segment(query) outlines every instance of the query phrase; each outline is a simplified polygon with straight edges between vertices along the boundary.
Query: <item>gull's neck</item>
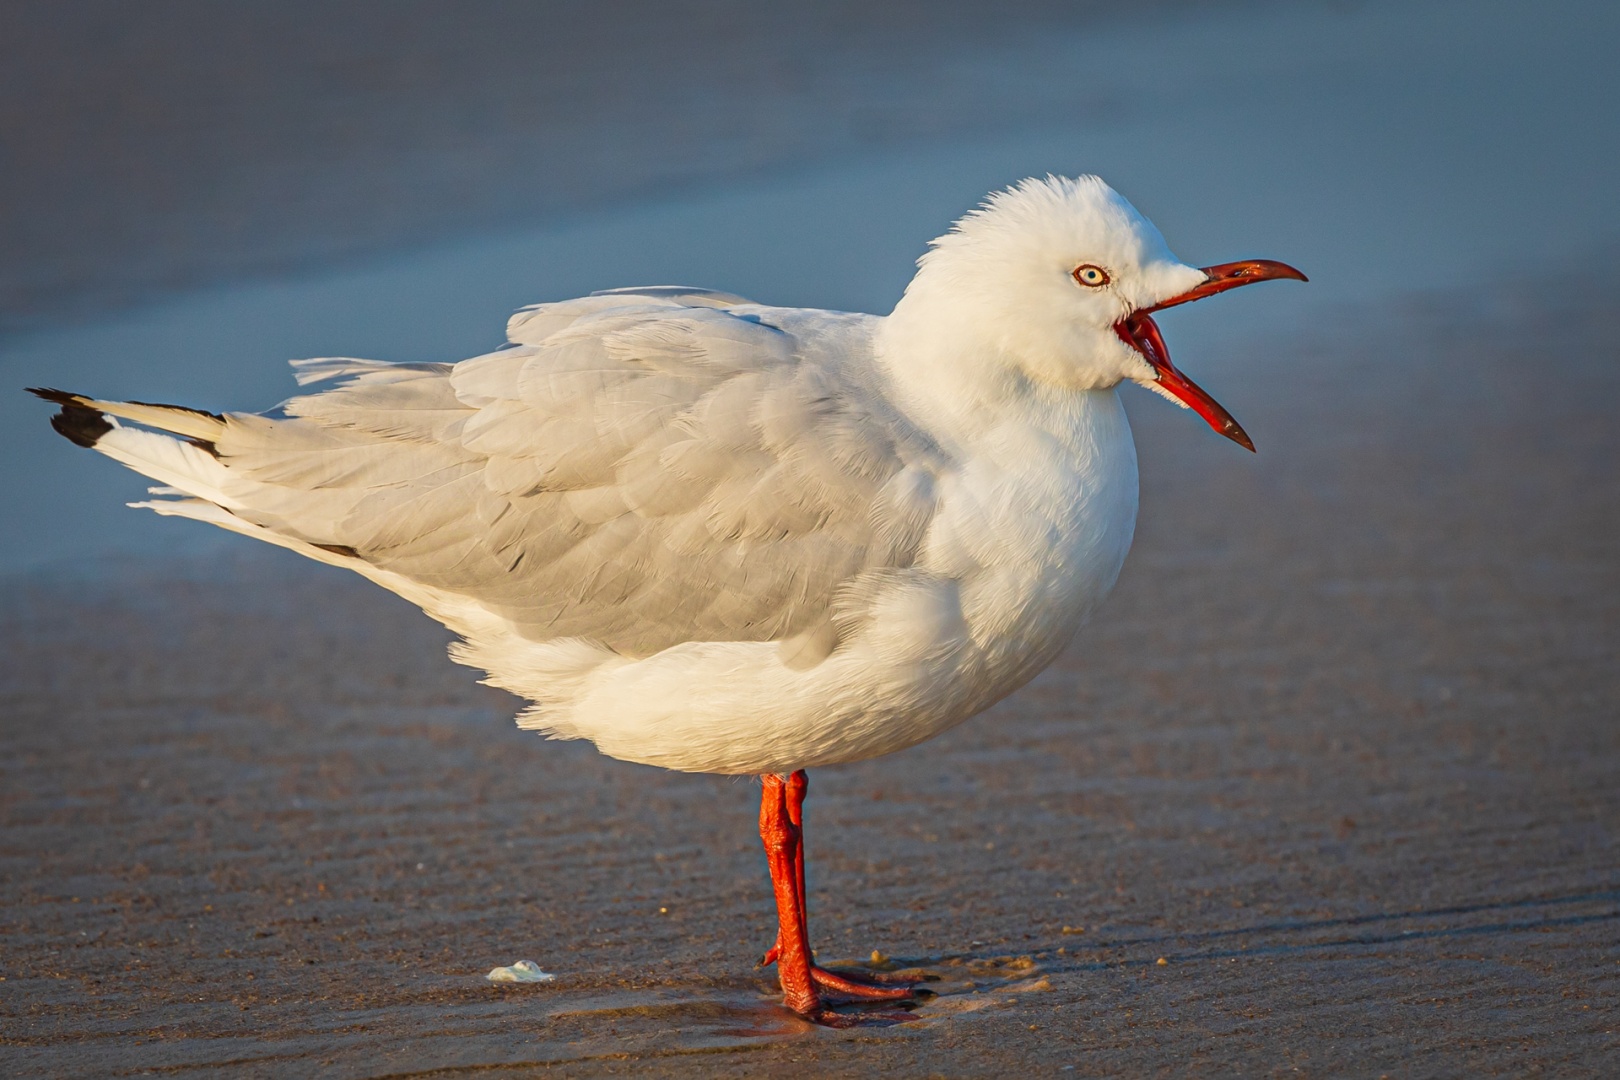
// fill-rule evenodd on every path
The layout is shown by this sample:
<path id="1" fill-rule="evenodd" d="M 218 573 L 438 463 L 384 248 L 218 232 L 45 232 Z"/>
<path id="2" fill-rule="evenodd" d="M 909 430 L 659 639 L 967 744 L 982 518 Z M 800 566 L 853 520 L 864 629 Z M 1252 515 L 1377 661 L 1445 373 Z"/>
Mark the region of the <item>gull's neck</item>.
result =
<path id="1" fill-rule="evenodd" d="M 874 344 L 878 361 L 888 375 L 898 405 L 939 440 L 967 449 L 1010 423 L 1052 430 L 1070 425 L 1088 391 L 1059 385 L 1033 374 L 1031 363 L 983 329 L 986 322 L 971 310 L 926 300 L 910 292 L 879 325 Z"/>

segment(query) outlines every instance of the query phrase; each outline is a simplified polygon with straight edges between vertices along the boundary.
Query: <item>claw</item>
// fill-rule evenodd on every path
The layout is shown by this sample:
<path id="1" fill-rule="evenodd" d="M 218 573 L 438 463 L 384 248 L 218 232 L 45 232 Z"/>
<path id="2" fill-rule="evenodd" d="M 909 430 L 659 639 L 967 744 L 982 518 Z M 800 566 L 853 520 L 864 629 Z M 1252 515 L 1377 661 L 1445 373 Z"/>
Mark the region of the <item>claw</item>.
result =
<path id="1" fill-rule="evenodd" d="M 886 979 L 880 976 L 856 975 L 845 975 L 811 964 L 809 971 L 811 980 L 819 990 L 847 999 L 876 1001 L 887 1000 L 903 1000 L 914 996 L 914 985 L 907 981 Z M 778 947 L 773 945 L 759 961 L 758 967 L 766 967 L 776 962 L 779 954 Z"/>
<path id="2" fill-rule="evenodd" d="M 913 996 L 913 986 L 909 983 L 886 984 L 857 977 L 848 977 L 813 965 L 810 974 L 813 981 L 819 989 L 831 994 L 855 1000 L 872 1001 L 895 1001 L 908 999 Z"/>

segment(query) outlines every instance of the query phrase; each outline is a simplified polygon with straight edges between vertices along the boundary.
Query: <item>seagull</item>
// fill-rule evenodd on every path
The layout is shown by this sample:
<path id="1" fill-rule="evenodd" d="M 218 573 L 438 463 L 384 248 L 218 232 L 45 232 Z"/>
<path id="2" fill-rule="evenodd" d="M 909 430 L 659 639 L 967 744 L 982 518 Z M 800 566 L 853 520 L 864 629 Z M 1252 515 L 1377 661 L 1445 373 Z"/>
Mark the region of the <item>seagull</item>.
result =
<path id="1" fill-rule="evenodd" d="M 326 384 L 265 413 L 223 413 L 34 388 L 55 405 L 54 430 L 160 483 L 138 507 L 208 523 L 356 572 L 413 603 L 458 635 L 450 656 L 530 703 L 516 722 L 555 739 L 586 739 L 610 757 L 676 770 L 761 777 L 760 830 L 777 904 L 778 934 L 761 963 L 776 965 L 786 1007 L 824 1025 L 854 1023 L 836 1004 L 906 1001 L 914 988 L 825 969 L 814 963 L 807 928 L 803 833 L 806 769 L 891 754 L 955 727 L 1025 684 L 1057 656 L 1115 583 L 1133 536 L 1139 494 L 1135 446 L 1116 387 L 1133 382 L 1196 412 L 1218 433 L 1253 451 L 1253 443 L 1231 415 L 1171 362 L 1155 313 L 1257 281 L 1306 277 L 1285 263 L 1253 259 L 1197 269 L 1174 257 L 1156 227 L 1099 178 L 1046 176 L 994 193 L 930 244 L 902 298 L 888 316 L 768 306 L 716 291 L 670 286 L 621 289 L 521 309 L 507 323 L 507 346 L 457 363 L 392 363 L 344 357 L 293 361 L 298 385 Z"/>

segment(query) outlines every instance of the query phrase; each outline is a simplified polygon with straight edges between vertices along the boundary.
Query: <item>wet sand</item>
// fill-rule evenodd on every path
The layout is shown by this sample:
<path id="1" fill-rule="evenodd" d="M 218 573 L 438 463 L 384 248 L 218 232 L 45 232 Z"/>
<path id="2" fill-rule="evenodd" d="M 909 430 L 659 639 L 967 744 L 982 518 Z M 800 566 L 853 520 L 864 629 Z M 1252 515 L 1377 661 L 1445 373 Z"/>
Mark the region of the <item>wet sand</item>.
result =
<path id="1" fill-rule="evenodd" d="M 442 658 L 445 634 L 397 601 L 327 569 L 251 549 L 218 563 L 113 562 L 92 573 L 7 579 L 0 602 L 1 784 L 0 1069 L 10 1075 L 231 1074 L 737 1075 L 817 1074 L 1598 1075 L 1620 1054 L 1620 492 L 1620 361 L 1613 259 L 1534 287 L 1414 298 L 1398 310 L 1354 308 L 1302 338 L 1265 341 L 1206 381 L 1260 444 L 1252 459 L 1152 397 L 1131 395 L 1145 482 L 1139 538 L 1115 597 L 1057 665 L 1012 699 L 946 737 L 887 759 L 814 773 L 808 813 L 812 929 L 823 959 L 883 955 L 936 980 L 909 1024 L 835 1032 L 806 1026 L 775 1006 L 769 976 L 750 967 L 774 932 L 751 783 L 636 768 L 516 731 L 509 700 Z M 547 985 L 491 985 L 485 971 L 527 957 L 559 977 Z"/>

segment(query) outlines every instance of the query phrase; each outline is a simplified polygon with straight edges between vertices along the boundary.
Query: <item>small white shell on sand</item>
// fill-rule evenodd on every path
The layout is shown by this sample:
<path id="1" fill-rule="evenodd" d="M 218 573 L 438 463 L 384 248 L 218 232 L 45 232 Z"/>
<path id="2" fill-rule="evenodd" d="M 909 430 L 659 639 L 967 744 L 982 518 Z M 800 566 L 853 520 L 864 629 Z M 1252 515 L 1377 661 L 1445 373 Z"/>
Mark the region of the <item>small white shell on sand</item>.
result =
<path id="1" fill-rule="evenodd" d="M 489 981 L 502 982 L 547 982 L 555 980 L 555 975 L 544 971 L 532 961 L 520 960 L 507 967 L 497 967 L 491 970 L 486 977 Z"/>

